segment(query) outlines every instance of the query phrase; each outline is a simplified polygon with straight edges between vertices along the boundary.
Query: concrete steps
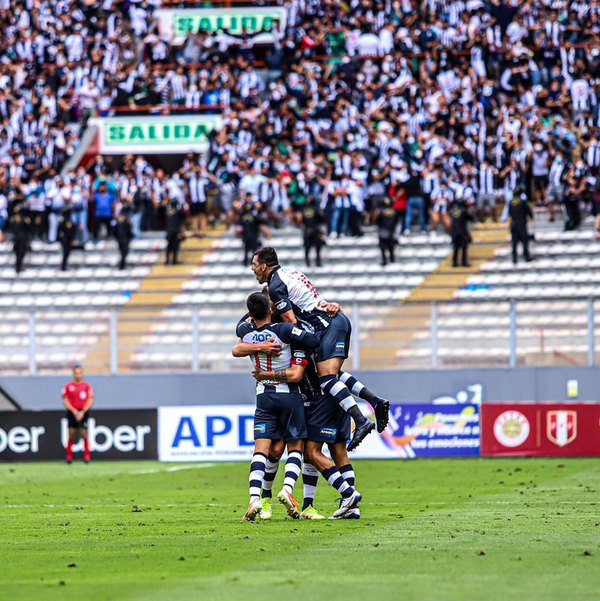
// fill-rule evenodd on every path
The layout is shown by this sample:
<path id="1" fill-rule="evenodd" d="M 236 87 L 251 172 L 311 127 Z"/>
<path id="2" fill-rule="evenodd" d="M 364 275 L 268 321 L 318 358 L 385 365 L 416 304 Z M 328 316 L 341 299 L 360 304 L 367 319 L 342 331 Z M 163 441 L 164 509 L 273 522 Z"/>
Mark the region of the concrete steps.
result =
<path id="1" fill-rule="evenodd" d="M 455 291 L 465 285 L 469 277 L 479 272 L 483 263 L 492 259 L 497 248 L 505 244 L 507 239 L 507 228 L 503 225 L 483 223 L 474 227 L 472 232 L 473 242 L 469 249 L 470 267 L 453 267 L 451 254 L 441 262 L 438 268 L 426 277 L 420 286 L 416 287 L 406 299 L 389 312 L 380 328 L 370 333 L 368 343 L 362 346 L 361 359 L 361 367 L 368 369 L 375 368 L 398 367 L 397 351 L 410 348 L 414 335 L 427 327 L 431 314 L 431 301 L 448 302 L 453 299 Z"/>
<path id="2" fill-rule="evenodd" d="M 214 241 L 223 235 L 225 228 L 217 228 L 210 236 L 202 239 L 191 238 L 184 241 L 179 256 L 180 263 L 176 265 L 164 265 L 164 253 L 153 266 L 151 272 L 132 295 L 131 300 L 119 310 L 118 323 L 118 359 L 119 371 L 130 371 L 132 356 L 141 345 L 142 337 L 152 334 L 152 326 L 160 321 L 162 313 L 172 302 L 173 297 L 181 292 L 184 282 L 191 278 L 194 270 L 199 266 L 210 251 Z M 110 351 L 109 334 L 102 337 L 88 355 L 85 363 L 90 365 L 91 373 L 95 373 L 96 366 L 101 366 L 99 371 L 106 371 L 110 364 Z"/>

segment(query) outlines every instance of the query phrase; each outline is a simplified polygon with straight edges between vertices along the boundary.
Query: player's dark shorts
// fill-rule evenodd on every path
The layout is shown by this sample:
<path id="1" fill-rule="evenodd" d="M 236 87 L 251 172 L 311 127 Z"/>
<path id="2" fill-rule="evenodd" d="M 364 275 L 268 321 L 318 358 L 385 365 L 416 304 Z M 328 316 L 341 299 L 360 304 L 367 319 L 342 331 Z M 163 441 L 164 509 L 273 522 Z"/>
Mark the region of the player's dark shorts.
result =
<path id="1" fill-rule="evenodd" d="M 189 204 L 190 210 L 190 215 L 195 216 L 199 214 L 206 214 L 207 212 L 207 202 L 193 202 Z"/>
<path id="2" fill-rule="evenodd" d="M 307 435 L 304 405 L 304 399 L 300 392 L 275 392 L 274 387 L 265 386 L 265 392 L 257 395 L 257 406 L 254 417 L 254 439 L 264 439 L 277 440 L 284 438 L 287 443 L 305 439 Z"/>
<path id="3" fill-rule="evenodd" d="M 67 410 L 66 412 L 66 416 L 68 420 L 68 428 L 87 428 L 87 422 L 90 416 L 90 411 L 87 411 L 84 415 L 81 421 L 78 422 L 71 411 Z"/>
<path id="4" fill-rule="evenodd" d="M 319 345 L 315 353 L 315 359 L 317 363 L 335 357 L 348 358 L 351 335 L 351 325 L 349 320 L 343 313 L 339 313 L 331 318 L 330 325 L 323 331 Z"/>
<path id="5" fill-rule="evenodd" d="M 310 405 L 306 409 L 306 419 L 308 434 L 308 440 L 313 441 L 327 443 L 345 442 L 351 437 L 351 418 L 339 405 L 335 398 L 330 395 L 318 395 L 310 401 Z"/>

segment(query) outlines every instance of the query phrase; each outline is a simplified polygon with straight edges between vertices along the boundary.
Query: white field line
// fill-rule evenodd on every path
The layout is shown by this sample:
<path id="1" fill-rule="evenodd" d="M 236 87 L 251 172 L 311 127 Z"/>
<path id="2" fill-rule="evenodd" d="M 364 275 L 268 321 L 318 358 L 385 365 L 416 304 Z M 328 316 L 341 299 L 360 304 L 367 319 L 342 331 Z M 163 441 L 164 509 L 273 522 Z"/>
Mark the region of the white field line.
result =
<path id="1" fill-rule="evenodd" d="M 203 503 L 172 503 L 168 504 L 158 503 L 155 507 L 184 508 L 227 507 L 235 506 L 235 504 Z M 382 503 L 361 501 L 361 506 L 386 507 L 395 507 L 422 506 L 422 503 L 412 502 L 386 502 Z M 43 507 L 47 508 L 66 507 L 71 506 L 67 504 L 55 505 L 57 504 L 5 504 L 0 507 L 0 509 L 5 508 L 25 509 Z M 523 507 L 523 501 L 490 501 L 469 501 L 461 504 L 478 506 L 485 505 L 511 505 Z M 592 506 L 600 504 L 600 502 L 592 501 L 560 501 L 556 504 L 565 505 L 587 505 Z M 87 507 L 131 507 L 133 504 L 97 504 L 84 502 L 80 505 Z M 440 507 L 447 506 L 453 506 L 456 510 L 455 504 L 451 502 L 428 502 L 427 505 Z M 527 502 L 528 507 L 547 505 L 543 502 Z M 144 507 L 143 502 L 139 506 Z M 410 517 L 420 517 L 415 515 Z"/>

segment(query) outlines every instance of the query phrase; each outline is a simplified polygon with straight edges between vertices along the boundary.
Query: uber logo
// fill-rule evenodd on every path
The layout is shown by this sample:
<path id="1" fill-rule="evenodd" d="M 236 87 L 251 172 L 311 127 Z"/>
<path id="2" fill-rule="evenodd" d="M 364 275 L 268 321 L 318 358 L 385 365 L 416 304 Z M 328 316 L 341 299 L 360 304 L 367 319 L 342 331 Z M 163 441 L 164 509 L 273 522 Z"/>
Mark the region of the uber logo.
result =
<path id="1" fill-rule="evenodd" d="M 40 438 L 45 432 L 45 428 L 40 426 L 35 426 L 28 428 L 21 426 L 16 426 L 7 431 L 0 427 L 0 453 L 8 450 L 18 454 L 29 452 L 38 453 L 40 446 Z"/>

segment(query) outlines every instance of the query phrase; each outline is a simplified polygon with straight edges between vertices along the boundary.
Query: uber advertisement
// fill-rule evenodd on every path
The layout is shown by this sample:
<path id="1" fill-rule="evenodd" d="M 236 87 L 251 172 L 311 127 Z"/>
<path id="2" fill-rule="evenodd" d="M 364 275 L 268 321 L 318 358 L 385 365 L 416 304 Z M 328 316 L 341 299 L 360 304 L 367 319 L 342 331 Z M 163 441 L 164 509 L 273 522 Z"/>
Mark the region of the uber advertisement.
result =
<path id="1" fill-rule="evenodd" d="M 104 459 L 155 459 L 157 455 L 157 419 L 155 410 L 92 410 L 88 423 L 88 436 L 93 461 Z M 64 411 L 12 411 L 0 413 L 0 461 L 63 460 L 68 436 L 68 424 Z M 76 461 L 83 448 L 83 444 L 80 440 L 73 448 Z"/>
<path id="2" fill-rule="evenodd" d="M 479 455 L 479 405 L 393 404 L 390 413 L 390 423 L 382 434 L 373 433 L 363 441 L 357 450 L 351 453 L 352 458 L 400 458 L 468 456 Z M 211 406 L 197 406 L 159 407 L 159 460 L 172 462 L 199 461 L 221 461 L 250 460 L 253 448 L 253 423 L 254 405 L 215 405 Z M 362 404 L 362 410 L 368 415 L 368 405 Z"/>

